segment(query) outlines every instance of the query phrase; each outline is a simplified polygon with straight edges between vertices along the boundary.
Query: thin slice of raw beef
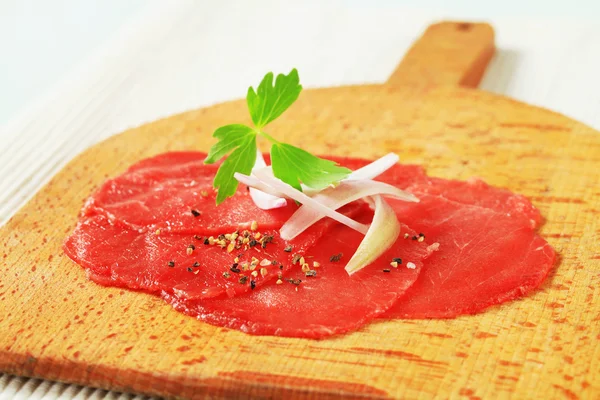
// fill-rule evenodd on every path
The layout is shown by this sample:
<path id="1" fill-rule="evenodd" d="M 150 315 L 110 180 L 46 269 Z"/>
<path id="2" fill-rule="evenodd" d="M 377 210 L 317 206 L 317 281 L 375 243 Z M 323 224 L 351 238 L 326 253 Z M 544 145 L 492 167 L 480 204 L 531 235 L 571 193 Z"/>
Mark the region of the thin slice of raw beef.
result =
<path id="1" fill-rule="evenodd" d="M 427 176 L 422 167 L 408 164 L 397 164 L 376 178 L 375 180 L 389 183 L 400 188 L 416 194 L 430 194 L 464 204 L 481 206 L 513 217 L 522 219 L 524 224 L 533 228 L 537 227 L 541 218 L 539 212 L 526 197 L 508 190 L 492 186 L 477 178 L 473 178 L 463 181 L 445 179 Z M 338 157 L 328 157 L 331 159 L 353 170 L 363 167 L 371 161 Z"/>
<path id="2" fill-rule="evenodd" d="M 473 205 L 492 210 L 510 217 L 520 219 L 522 224 L 533 229 L 540 223 L 541 217 L 539 212 L 526 197 L 512 192 L 508 190 L 491 186 L 480 179 L 472 178 L 466 181 L 450 180 L 432 177 L 427 177 L 426 179 L 418 182 L 414 182 L 405 189 L 420 197 L 426 194 L 434 196 L 442 200 L 445 199 L 467 205 Z"/>
<path id="3" fill-rule="evenodd" d="M 140 161 L 121 175 L 104 183 L 87 201 L 80 221 L 75 230 L 65 243 L 65 253 L 87 269 L 89 277 L 100 284 L 125 287 L 152 292 L 164 291 L 190 299 L 208 298 L 225 294 L 231 296 L 260 287 L 264 283 L 290 267 L 294 253 L 308 249 L 336 222 L 324 219 L 300 238 L 287 242 L 280 239 L 277 230 L 298 207 L 292 202 L 285 208 L 265 212 L 255 206 L 244 187 L 240 186 L 235 196 L 216 208 L 212 183 L 217 166 L 202 164 L 206 154 L 195 152 L 181 152 L 164 154 Z M 205 244 L 212 235 L 215 240 L 221 234 L 230 234 L 237 230 L 241 241 L 245 228 L 249 229 L 247 244 L 241 244 L 233 249 L 216 245 Z M 341 210 L 350 217 L 365 205 L 357 202 Z M 249 278 L 242 285 L 238 279 L 245 274 Z M 257 231 L 250 231 L 252 221 L 256 221 Z M 265 236 L 271 237 L 267 244 L 260 245 Z M 243 271 L 246 262 L 254 270 Z M 252 260 L 258 260 L 259 265 L 252 265 Z"/>
<path id="4" fill-rule="evenodd" d="M 280 238 L 277 230 L 260 230 L 261 237 L 256 240 L 254 235 L 259 232 L 248 232 L 251 244 L 230 251 L 217 245 L 205 244 L 209 237 L 181 233 L 145 231 L 140 232 L 120 222 L 111 220 L 103 215 L 94 215 L 82 219 L 71 236 L 66 240 L 64 248 L 68 256 L 86 268 L 91 279 L 103 285 L 119 286 L 151 292 L 165 291 L 184 298 L 195 299 L 209 298 L 225 294 L 232 296 L 260 287 L 265 282 L 274 278 L 291 267 L 294 254 L 304 252 L 321 238 L 336 222 L 328 219 L 315 224 L 303 235 L 291 241 L 285 241 Z M 356 202 L 341 209 L 345 215 L 352 216 L 367 205 Z M 262 246 L 260 240 L 269 236 L 269 241 Z M 242 284 L 239 279 L 244 275 L 248 279 Z"/>
<path id="5" fill-rule="evenodd" d="M 132 166 L 124 173 L 115 178 L 107 180 L 86 202 L 82 212 L 84 216 L 104 215 L 112 221 L 119 221 L 138 231 L 154 231 L 212 235 L 249 228 L 252 221 L 256 221 L 261 228 L 266 230 L 279 228 L 299 207 L 291 200 L 287 207 L 266 211 L 257 208 L 245 187 L 241 184 L 234 196 L 218 206 L 215 202 L 216 192 L 211 187 L 218 165 L 205 165 L 203 161 L 206 155 L 198 152 L 181 152 L 166 154 L 143 160 Z"/>
<path id="6" fill-rule="evenodd" d="M 355 330 L 393 306 L 418 277 L 424 261 L 432 251 L 425 242 L 412 241 L 399 238 L 395 245 L 371 264 L 350 277 L 343 268 L 364 236 L 349 228 L 339 224 L 318 241 L 304 256 L 315 276 L 308 278 L 298 265 L 283 276 L 280 283 L 270 281 L 259 290 L 231 298 L 213 299 L 198 301 L 181 299 L 166 293 L 162 296 L 177 309 L 212 324 L 237 329 L 250 334 L 314 338 L 320 338 Z M 354 218 L 367 223 L 372 217 L 368 212 Z M 396 268 L 389 265 L 394 258 L 402 258 L 402 263 Z M 412 235 L 417 233 L 402 225 L 402 231 Z M 331 261 L 331 256 L 342 253 L 340 261 Z M 321 264 L 317 269 L 313 265 L 314 260 Z"/>
<path id="7" fill-rule="evenodd" d="M 118 222 L 110 222 L 108 218 L 103 215 L 94 216 L 81 218 L 74 231 L 65 241 L 63 248 L 68 257 L 83 267 L 91 280 L 106 286 L 116 286 L 117 282 L 111 280 L 111 269 L 117 258 L 121 255 L 123 248 L 130 246 L 133 241 L 140 236 L 140 233 Z M 126 286 L 124 283 L 119 286 Z"/>
<path id="8" fill-rule="evenodd" d="M 424 235 L 428 241 L 440 243 L 439 250 L 428 259 L 419 278 L 406 294 L 385 316 L 389 318 L 449 318 L 464 314 L 477 313 L 490 306 L 517 298 L 538 288 L 554 264 L 555 253 L 550 245 L 536 234 L 529 223 L 524 218 L 511 216 L 502 206 L 503 211 L 470 204 L 448 200 L 447 191 L 441 196 L 414 191 L 421 201 L 417 204 L 390 201 L 400 219 Z M 471 188 L 471 195 L 476 197 L 475 189 Z M 454 190 L 444 182 L 447 190 Z"/>
<path id="9" fill-rule="evenodd" d="M 429 243 L 439 243 L 439 250 L 426 260 L 421 276 L 397 304 L 385 314 L 385 318 L 449 318 L 464 314 L 477 313 L 492 305 L 502 303 L 522 296 L 538 288 L 554 265 L 555 253 L 551 246 L 534 232 L 541 219 L 540 213 L 527 198 L 504 189 L 491 186 L 479 179 L 470 179 L 466 181 L 450 180 L 426 176 L 423 171 L 412 166 L 398 164 L 376 179 L 393 184 L 414 194 L 421 199 L 421 203 L 407 203 L 391 199 L 399 220 L 425 235 Z M 349 160 L 345 162 L 341 159 L 336 160 L 354 169 L 365 165 L 359 160 Z"/>
<path id="10" fill-rule="evenodd" d="M 343 269 L 363 236 L 329 219 L 324 219 L 294 241 L 292 252 L 285 251 L 289 243 L 280 240 L 276 232 L 298 207 L 292 202 L 282 209 L 263 211 L 255 206 L 244 187 L 217 208 L 211 182 L 219 165 L 203 165 L 204 153 L 180 152 L 161 155 L 137 162 L 122 175 L 106 182 L 85 204 L 79 224 L 65 244 L 65 252 L 86 269 L 90 277 L 98 283 L 160 293 L 177 308 L 213 324 L 236 328 L 250 333 L 305 337 L 321 337 L 354 329 L 388 310 L 386 317 L 419 318 L 447 318 L 480 311 L 489 306 L 516 298 L 537 288 L 553 265 L 555 254 L 549 245 L 535 234 L 534 229 L 540 221 L 540 214 L 526 198 L 506 190 L 492 187 L 479 180 L 458 181 L 427 177 L 421 167 L 397 164 L 377 179 L 413 192 L 422 200 L 419 204 L 390 200 L 403 226 L 403 233 L 395 245 L 375 263 L 351 277 Z M 261 234 L 273 236 L 267 246 L 227 250 L 217 246 L 203 244 L 206 237 L 249 229 L 252 221 L 257 221 Z M 342 211 L 369 223 L 372 212 L 359 201 Z M 312 269 L 312 261 L 320 263 L 315 276 L 307 277 L 296 262 L 298 253 L 303 253 Z M 343 165 L 355 170 L 367 164 L 367 160 L 332 158 Z M 253 259 L 265 264 L 243 272 L 242 263 Z M 397 269 L 388 265 L 393 258 L 401 258 L 403 262 Z M 336 253 L 345 253 L 339 262 L 328 261 Z M 418 241 L 418 233 L 425 234 L 426 241 Z M 284 275 L 281 284 L 276 283 L 279 273 Z M 423 262 L 436 247 L 440 249 Z"/>

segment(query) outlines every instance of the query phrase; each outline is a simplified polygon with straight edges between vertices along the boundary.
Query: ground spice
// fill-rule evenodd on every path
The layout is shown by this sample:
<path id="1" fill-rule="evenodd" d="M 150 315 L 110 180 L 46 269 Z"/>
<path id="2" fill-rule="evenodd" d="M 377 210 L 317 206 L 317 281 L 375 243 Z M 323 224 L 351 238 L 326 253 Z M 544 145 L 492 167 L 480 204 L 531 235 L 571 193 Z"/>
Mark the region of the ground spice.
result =
<path id="1" fill-rule="evenodd" d="M 339 262 L 343 255 L 343 253 L 337 253 L 339 254 L 332 255 L 330 258 L 330 262 Z"/>

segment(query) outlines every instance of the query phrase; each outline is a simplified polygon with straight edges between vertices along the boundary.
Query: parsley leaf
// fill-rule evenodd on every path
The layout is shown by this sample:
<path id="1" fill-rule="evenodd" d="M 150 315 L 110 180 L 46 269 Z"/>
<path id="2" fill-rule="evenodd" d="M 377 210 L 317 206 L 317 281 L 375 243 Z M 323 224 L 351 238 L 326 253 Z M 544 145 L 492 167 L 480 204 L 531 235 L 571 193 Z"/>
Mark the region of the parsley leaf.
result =
<path id="1" fill-rule="evenodd" d="M 217 205 L 235 194 L 239 183 L 234 177 L 235 171 L 249 176 L 256 160 L 256 137 L 261 136 L 272 142 L 271 157 L 274 176 L 301 191 L 301 183 L 310 187 L 319 189 L 345 178 L 351 171 L 331 161 L 319 158 L 299 148 L 278 141 L 262 130 L 264 127 L 278 117 L 294 103 L 302 90 L 297 70 L 293 69 L 288 75 L 279 74 L 273 86 L 273 73 L 267 73 L 255 91 L 251 86 L 247 94 L 247 105 L 255 128 L 240 124 L 226 125 L 216 130 L 213 135 L 219 141 L 210 150 L 204 162 L 208 164 L 215 163 L 229 153 L 231 153 L 219 168 L 212 184 L 218 190 Z"/>
<path id="2" fill-rule="evenodd" d="M 213 186 L 219 190 L 216 199 L 217 205 L 223 202 L 225 199 L 234 195 L 237 189 L 239 183 L 234 177 L 234 172 L 239 172 L 246 175 L 249 175 L 256 161 L 256 134 L 245 136 L 234 151 L 230 154 L 219 168 L 213 182 Z"/>
<path id="3" fill-rule="evenodd" d="M 283 143 L 274 143 L 271 148 L 271 159 L 273 172 L 274 176 L 298 190 L 302 190 L 300 184 L 303 183 L 311 188 L 320 189 L 324 188 L 333 183 L 343 179 L 351 172 L 348 168 L 342 167 L 332 161 L 319 158 L 297 147 Z"/>
<path id="4" fill-rule="evenodd" d="M 219 139 L 219 142 L 212 146 L 207 157 L 204 162 L 206 164 L 211 164 L 216 162 L 232 150 L 234 150 L 219 168 L 213 182 L 213 186 L 218 189 L 218 194 L 216 199 L 217 205 L 234 194 L 238 186 L 238 182 L 233 176 L 235 172 L 240 172 L 245 174 L 249 174 L 256 160 L 256 132 L 251 128 L 247 126 L 239 124 L 233 124 L 221 127 L 214 132 L 213 137 Z"/>
<path id="5" fill-rule="evenodd" d="M 245 125 L 239 124 L 231 124 L 219 128 L 213 133 L 213 137 L 217 138 L 219 141 L 210 148 L 208 156 L 204 161 L 205 164 L 213 164 L 224 156 L 230 151 L 234 149 L 247 140 L 250 136 L 255 137 L 256 133 L 253 129 Z"/>
<path id="6" fill-rule="evenodd" d="M 250 86 L 247 93 L 247 102 L 249 110 L 253 123 L 259 130 L 277 118 L 295 102 L 303 88 L 299 83 L 299 78 L 297 70 L 293 69 L 288 75 L 279 74 L 273 87 L 273 73 L 269 72 L 263 79 L 259 85 L 256 91 Z"/>

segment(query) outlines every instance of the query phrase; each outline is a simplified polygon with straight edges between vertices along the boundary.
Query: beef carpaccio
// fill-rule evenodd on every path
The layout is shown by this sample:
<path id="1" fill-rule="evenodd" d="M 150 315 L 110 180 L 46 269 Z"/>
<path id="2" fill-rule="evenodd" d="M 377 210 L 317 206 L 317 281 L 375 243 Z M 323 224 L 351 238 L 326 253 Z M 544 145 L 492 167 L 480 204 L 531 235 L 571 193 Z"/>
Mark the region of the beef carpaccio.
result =
<path id="1" fill-rule="evenodd" d="M 203 165 L 206 154 L 198 152 L 174 152 L 139 161 L 121 175 L 104 183 L 84 204 L 78 225 L 63 245 L 67 255 L 86 269 L 90 279 L 102 285 L 124 287 L 160 295 L 177 309 L 211 324 L 237 329 L 252 334 L 320 338 L 357 329 L 375 318 L 448 318 L 479 312 L 490 306 L 520 297 L 540 286 L 554 263 L 555 252 L 535 231 L 540 221 L 540 214 L 526 198 L 475 180 L 464 182 L 428 177 L 420 167 L 398 164 L 377 178 L 414 194 L 421 200 L 417 204 L 388 199 L 401 223 L 401 234 L 394 245 L 369 266 L 350 276 L 343 268 L 362 240 L 362 235 L 330 219 L 324 218 L 292 241 L 281 240 L 277 231 L 299 206 L 290 201 L 285 208 L 266 211 L 256 208 L 243 184 L 232 198 L 217 207 L 211 181 L 219 165 Z M 369 223 L 373 213 L 366 203 L 360 200 L 341 208 L 340 212 L 360 222 Z M 365 159 L 331 158 L 350 169 L 356 169 L 368 164 Z"/>

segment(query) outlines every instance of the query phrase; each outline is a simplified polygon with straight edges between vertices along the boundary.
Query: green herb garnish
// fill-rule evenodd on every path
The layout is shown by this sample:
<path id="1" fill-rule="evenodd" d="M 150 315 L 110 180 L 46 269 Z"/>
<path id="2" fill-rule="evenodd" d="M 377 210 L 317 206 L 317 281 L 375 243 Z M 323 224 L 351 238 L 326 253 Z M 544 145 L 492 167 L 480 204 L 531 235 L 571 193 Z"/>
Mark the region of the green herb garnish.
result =
<path id="1" fill-rule="evenodd" d="M 273 86 L 273 73 L 267 73 L 256 90 L 250 86 L 246 98 L 249 111 L 255 128 L 240 124 L 226 125 L 216 130 L 213 135 L 219 141 L 210 150 L 204 162 L 208 164 L 214 163 L 229 153 L 231 153 L 219 168 L 212 185 L 218 190 L 216 201 L 218 205 L 237 191 L 238 181 L 233 177 L 236 172 L 249 175 L 255 163 L 257 149 L 256 140 L 259 135 L 271 142 L 271 159 L 274 176 L 301 191 L 301 183 L 313 188 L 320 189 L 343 179 L 352 171 L 331 161 L 319 158 L 297 147 L 278 141 L 263 131 L 263 128 L 282 114 L 295 102 L 302 90 L 297 70 L 293 69 L 288 75 L 279 74 Z"/>

